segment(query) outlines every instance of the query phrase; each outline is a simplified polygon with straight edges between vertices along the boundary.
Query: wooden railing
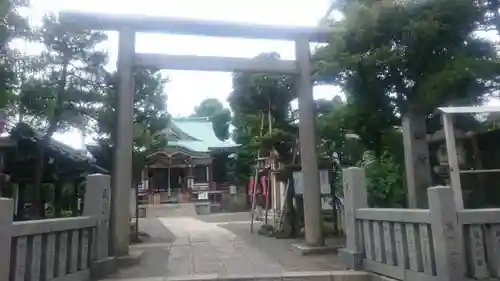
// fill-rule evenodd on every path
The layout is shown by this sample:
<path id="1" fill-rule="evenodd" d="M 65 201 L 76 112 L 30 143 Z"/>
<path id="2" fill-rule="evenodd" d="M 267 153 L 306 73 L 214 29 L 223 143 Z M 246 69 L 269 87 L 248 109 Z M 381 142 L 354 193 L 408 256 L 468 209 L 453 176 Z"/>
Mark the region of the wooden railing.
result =
<path id="1" fill-rule="evenodd" d="M 69 278 L 66 280 L 86 280 L 90 278 L 90 273 L 89 269 L 91 261 L 93 261 L 93 249 L 97 220 L 91 217 L 75 217 L 71 218 L 66 218 L 28 221 L 22 222 L 14 222 L 12 226 L 12 234 L 10 272 L 9 281 L 23 281 L 28 280 L 39 281 L 51 280 L 57 278 Z"/>

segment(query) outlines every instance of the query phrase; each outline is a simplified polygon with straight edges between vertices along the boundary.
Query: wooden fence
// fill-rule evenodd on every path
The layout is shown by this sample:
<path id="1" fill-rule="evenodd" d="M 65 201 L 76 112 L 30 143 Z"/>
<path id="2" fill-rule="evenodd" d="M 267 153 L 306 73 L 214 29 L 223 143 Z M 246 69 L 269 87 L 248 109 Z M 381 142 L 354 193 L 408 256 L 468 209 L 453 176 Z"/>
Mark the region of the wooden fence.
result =
<path id="1" fill-rule="evenodd" d="M 0 198 L 0 281 L 12 281 L 83 281 L 90 280 L 90 268 L 93 263 L 108 258 L 108 243 L 110 188 L 109 175 L 88 175 L 85 199 L 84 216 L 78 217 L 13 222 L 13 200 L 5 198 Z"/>
<path id="2" fill-rule="evenodd" d="M 496 280 L 500 277 L 500 209 L 457 210 L 453 197 L 453 190 L 448 187 L 433 187 L 428 189 L 429 209 L 391 209 L 367 208 L 366 183 L 364 170 L 360 168 L 350 168 L 344 170 L 345 222 L 347 239 L 346 248 L 340 251 L 340 256 L 349 268 L 362 269 L 399 280 L 425 281 Z"/>

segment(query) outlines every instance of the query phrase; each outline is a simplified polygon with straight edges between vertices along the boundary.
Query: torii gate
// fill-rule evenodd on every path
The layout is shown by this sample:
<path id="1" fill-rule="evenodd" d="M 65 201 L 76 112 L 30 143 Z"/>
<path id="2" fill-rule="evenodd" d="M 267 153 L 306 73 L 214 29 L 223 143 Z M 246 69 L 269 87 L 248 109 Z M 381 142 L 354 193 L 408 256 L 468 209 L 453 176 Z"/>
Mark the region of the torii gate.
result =
<path id="1" fill-rule="evenodd" d="M 310 246 L 324 246 L 324 239 L 322 234 L 320 192 L 315 128 L 310 55 L 310 42 L 327 43 L 332 30 L 328 28 L 284 27 L 224 22 L 191 20 L 144 16 L 100 14 L 95 13 L 61 12 L 59 17 L 61 22 L 86 29 L 119 31 L 119 50 L 117 67 L 119 75 L 119 93 L 117 105 L 117 134 L 114 152 L 111 217 L 111 251 L 114 256 L 127 255 L 129 240 L 129 195 L 131 183 L 133 131 L 132 133 L 134 89 L 132 73 L 134 67 L 165 69 L 242 72 L 264 72 L 296 75 L 299 106 L 299 135 L 301 151 L 301 162 L 304 182 L 310 187 L 304 189 L 305 243 Z M 181 55 L 151 54 L 136 54 L 135 49 L 135 32 L 156 32 L 224 37 L 286 40 L 295 42 L 296 60 L 271 61 L 254 59 Z"/>

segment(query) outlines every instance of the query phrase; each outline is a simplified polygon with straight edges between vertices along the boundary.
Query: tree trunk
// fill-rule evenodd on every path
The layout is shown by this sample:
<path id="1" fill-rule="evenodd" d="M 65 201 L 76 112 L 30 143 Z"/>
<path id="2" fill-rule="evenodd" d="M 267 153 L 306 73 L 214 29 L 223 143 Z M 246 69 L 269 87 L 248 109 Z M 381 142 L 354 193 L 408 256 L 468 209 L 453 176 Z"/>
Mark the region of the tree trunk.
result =
<path id="1" fill-rule="evenodd" d="M 54 185 L 54 217 L 56 218 L 60 218 L 61 216 L 61 205 L 63 184 L 62 183 L 59 179 Z"/>
<path id="2" fill-rule="evenodd" d="M 78 210 L 78 197 L 79 199 L 78 192 L 78 188 L 79 184 L 76 180 L 71 183 L 72 187 L 73 191 L 72 189 L 71 207 L 71 212 L 73 217 L 77 217 L 79 215 Z"/>
<path id="3" fill-rule="evenodd" d="M 41 198 L 43 173 L 44 171 L 44 166 L 45 150 L 49 145 L 52 138 L 58 127 L 60 118 L 63 112 L 63 98 L 66 86 L 66 82 L 68 74 L 69 58 L 64 58 L 61 76 L 58 84 L 58 88 L 56 100 L 56 105 L 52 115 L 49 121 L 49 127 L 46 133 L 42 138 L 37 140 L 37 152 L 35 166 L 35 176 L 34 180 L 35 196 L 33 204 L 35 215 L 43 218 L 44 212 L 44 207 Z"/>
<path id="4" fill-rule="evenodd" d="M 407 182 L 408 198 L 408 202 L 409 208 L 428 208 L 427 193 L 427 188 L 431 187 L 432 183 L 431 174 L 431 169 L 429 159 L 429 151 L 427 139 L 426 118 L 425 114 L 413 108 L 403 115 L 402 121 L 403 133 L 403 138 L 405 161 L 405 169 Z"/>
<path id="5" fill-rule="evenodd" d="M 37 141 L 37 152 L 35 160 L 34 175 L 34 196 L 32 204 L 33 208 L 32 209 L 34 213 L 35 218 L 44 218 L 44 208 L 42 200 L 42 184 L 44 171 L 45 149 L 47 146 L 48 142 L 45 137 Z"/>
<path id="6" fill-rule="evenodd" d="M 24 182 L 20 182 L 19 184 L 18 182 L 17 205 L 17 213 L 16 220 L 18 221 L 22 221 L 24 220 L 25 208 L 25 197 L 26 185 Z"/>

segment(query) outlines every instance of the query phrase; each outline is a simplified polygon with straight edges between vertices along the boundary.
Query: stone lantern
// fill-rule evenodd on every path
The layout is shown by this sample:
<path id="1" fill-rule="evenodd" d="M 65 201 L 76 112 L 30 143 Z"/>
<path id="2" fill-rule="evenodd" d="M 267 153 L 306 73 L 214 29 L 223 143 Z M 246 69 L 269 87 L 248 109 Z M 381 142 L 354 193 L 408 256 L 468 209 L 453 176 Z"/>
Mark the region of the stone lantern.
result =
<path id="1" fill-rule="evenodd" d="M 443 129 L 441 129 L 430 135 L 428 135 L 428 142 L 436 147 L 435 152 L 435 156 L 437 160 L 438 164 L 432 167 L 433 171 L 441 178 L 445 181 L 446 184 L 450 184 L 449 166 L 448 159 L 448 154 L 446 146 L 446 142 L 445 133 Z M 464 140 L 469 136 L 460 130 L 456 129 L 453 131 L 455 132 L 456 148 L 457 158 L 459 166 L 462 166 L 466 164 L 466 151 L 464 145 Z"/>

